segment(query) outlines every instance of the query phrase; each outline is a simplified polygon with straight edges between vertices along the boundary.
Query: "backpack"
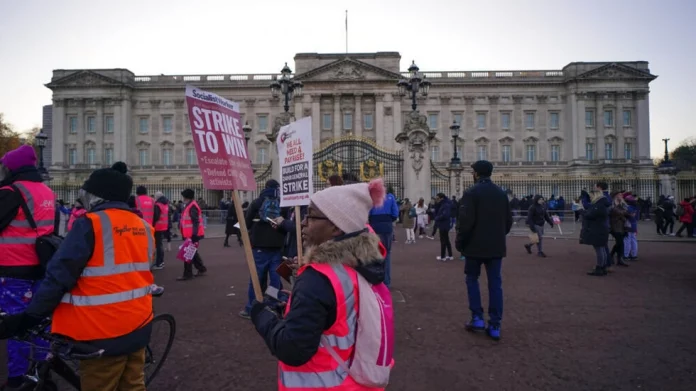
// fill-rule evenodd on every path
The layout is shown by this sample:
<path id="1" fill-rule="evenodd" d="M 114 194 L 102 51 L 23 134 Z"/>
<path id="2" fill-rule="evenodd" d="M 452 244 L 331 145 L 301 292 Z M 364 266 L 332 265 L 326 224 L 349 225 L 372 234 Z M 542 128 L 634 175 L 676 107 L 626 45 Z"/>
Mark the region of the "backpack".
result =
<path id="1" fill-rule="evenodd" d="M 683 206 L 680 204 L 679 203 L 676 207 L 676 216 L 680 217 L 684 215 L 684 211 L 685 213 Z"/>
<path id="2" fill-rule="evenodd" d="M 259 210 L 259 216 L 262 221 L 267 222 L 267 218 L 274 219 L 280 216 L 280 203 L 279 198 L 266 197 L 263 202 Z"/>
<path id="3" fill-rule="evenodd" d="M 417 208 L 413 207 L 409 209 L 409 216 L 410 218 L 414 218 L 418 216 L 417 215 L 416 209 Z"/>
<path id="4" fill-rule="evenodd" d="M 350 363 L 344 362 L 330 344 L 326 336 L 321 336 L 321 344 L 338 363 L 340 367 L 350 375 L 356 383 L 367 387 L 380 388 L 386 387 L 389 383 L 390 372 L 393 365 L 393 357 L 394 336 L 392 299 L 388 288 L 382 283 L 375 285 L 370 284 L 360 273 L 356 273 L 358 279 L 359 311 L 353 357 Z"/>
<path id="5" fill-rule="evenodd" d="M 63 241 L 63 237 L 59 236 L 55 232 L 47 235 L 37 236 L 35 244 L 35 250 L 41 266 L 45 270 L 46 266 L 49 261 L 57 251 Z M 27 205 L 24 197 L 22 197 L 21 206 L 30 227 L 38 233 L 38 227 Z M 21 194 L 21 191 L 16 186 L 12 185 L 13 190 Z"/>

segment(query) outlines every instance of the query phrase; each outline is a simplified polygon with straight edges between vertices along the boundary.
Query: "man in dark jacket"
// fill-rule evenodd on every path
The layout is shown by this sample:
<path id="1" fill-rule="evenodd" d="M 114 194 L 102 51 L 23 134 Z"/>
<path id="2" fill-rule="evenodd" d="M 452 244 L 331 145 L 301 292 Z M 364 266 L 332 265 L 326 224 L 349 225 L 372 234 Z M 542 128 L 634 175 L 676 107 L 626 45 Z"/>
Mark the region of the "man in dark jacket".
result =
<path id="1" fill-rule="evenodd" d="M 317 354 L 323 334 L 339 322 L 347 323 L 348 329 L 355 327 L 359 315 L 342 319 L 336 319 L 339 306 L 346 308 L 358 298 L 341 295 L 346 300 L 338 302 L 339 295 L 326 275 L 313 265 L 330 265 L 349 273 L 353 270 L 363 276 L 371 284 L 376 285 L 384 282 L 384 271 L 383 256 L 378 249 L 379 241 L 378 237 L 369 233 L 365 228 L 368 218 L 368 213 L 373 203 L 366 183 L 350 185 L 330 187 L 314 194 L 302 224 L 302 236 L 307 249 L 292 292 L 289 311 L 285 313 L 282 307 L 271 306 L 268 302 L 255 302 L 251 311 L 251 317 L 257 331 L 262 337 L 271 353 L 283 365 L 299 367 L 317 360 L 327 360 L 326 365 L 333 366 L 335 362 L 328 354 Z M 297 370 L 312 372 L 311 366 Z M 351 208 L 344 207 L 350 201 Z M 354 287 L 349 282 L 346 287 Z"/>
<path id="2" fill-rule="evenodd" d="M 280 216 L 279 184 L 276 180 L 272 179 L 266 182 L 265 187 L 258 198 L 250 204 L 245 216 L 246 224 L 249 230 L 252 249 L 257 272 L 262 287 L 266 286 L 265 280 L 267 275 L 271 286 L 280 290 L 281 286 L 280 278 L 276 271 L 282 260 L 282 250 L 285 240 L 285 234 L 277 229 L 275 219 Z M 239 312 L 239 316 L 249 320 L 252 302 L 255 297 L 252 283 L 250 278 L 248 289 L 248 302 L 244 309 Z"/>
<path id="3" fill-rule="evenodd" d="M 543 251 L 543 244 L 544 226 L 546 222 L 553 228 L 553 221 L 548 212 L 545 202 L 544 197 L 540 195 L 536 195 L 533 199 L 531 206 L 529 208 L 526 223 L 532 233 L 537 235 L 537 248 L 538 256 L 544 258 L 547 256 Z M 532 247 L 535 243 L 529 243 L 524 245 L 526 250 L 530 255 L 532 252 Z"/>
<path id="4" fill-rule="evenodd" d="M 276 218 L 276 226 L 280 232 L 285 233 L 285 239 L 282 253 L 285 258 L 292 259 L 298 256 L 297 239 L 298 233 L 296 229 L 297 225 L 296 222 L 297 216 L 295 216 L 295 207 L 285 208 L 283 216 Z M 307 207 L 303 205 L 300 209 L 300 213 L 299 220 L 302 221 L 307 213 Z"/>
<path id="5" fill-rule="evenodd" d="M 506 236 L 512 227 L 512 216 L 508 199 L 504 191 L 491 181 L 493 166 L 489 161 L 477 161 L 472 166 L 475 185 L 468 189 L 460 200 L 460 208 L 457 226 L 456 248 L 465 256 L 465 269 L 469 306 L 472 316 L 466 326 L 467 330 L 486 330 L 488 336 L 495 340 L 500 340 L 500 326 L 503 308 L 502 277 L 502 258 L 506 256 Z M 485 266 L 488 280 L 489 298 L 489 322 L 487 328 L 485 325 L 478 280 L 482 265 Z"/>
<path id="6" fill-rule="evenodd" d="M 149 270 L 155 248 L 145 249 L 149 259 L 117 259 L 106 260 L 108 252 L 101 254 L 94 253 L 96 248 L 103 249 L 112 233 L 97 236 L 91 217 L 77 219 L 61 246 L 48 263 L 45 277 L 25 312 L 0 321 L 0 334 L 4 339 L 35 326 L 61 306 L 78 300 L 95 296 L 73 296 L 67 303 L 63 303 L 67 294 L 75 294 L 74 289 L 86 275 L 88 279 L 101 278 L 104 294 L 96 296 L 103 301 L 112 296 L 118 297 L 125 296 L 124 291 L 130 294 L 121 301 L 107 304 L 120 305 L 141 299 L 144 291 L 149 296 L 150 286 L 141 284 L 152 283 L 152 275 Z M 136 302 L 130 311 L 119 308 L 114 319 L 118 320 L 120 315 L 129 330 L 115 337 L 83 341 L 99 349 L 104 349 L 104 357 L 80 361 L 80 378 L 83 390 L 105 390 L 116 384 L 127 384 L 130 390 L 145 390 L 144 378 L 145 348 L 150 340 L 152 307 L 150 298 L 149 303 Z M 80 199 L 90 215 L 102 214 L 100 218 L 115 221 L 119 211 L 131 211 L 126 202 L 132 189 L 132 179 L 126 175 L 127 167 L 123 162 L 117 162 L 112 168 L 95 170 L 80 190 Z M 87 317 L 88 323 L 74 321 L 74 329 L 77 333 L 81 327 L 89 327 L 95 323 L 100 324 L 97 329 L 85 331 L 93 335 L 108 334 L 115 329 L 113 324 L 99 322 L 104 316 L 103 308 L 100 316 L 94 311 L 95 318 Z M 111 239 L 111 243 L 120 244 L 127 240 L 146 242 L 145 235 L 153 236 L 150 226 L 142 219 L 142 235 L 127 234 L 136 230 L 137 223 L 127 224 L 130 230 L 119 236 L 119 240 Z M 122 271 L 120 275 L 109 274 L 105 275 L 99 274 L 105 267 L 87 266 L 95 258 L 102 258 L 102 263 L 114 262 L 116 266 L 130 265 L 131 274 Z M 139 286 L 131 292 L 120 284 L 127 280 L 130 286 Z M 64 325 L 71 321 L 64 311 L 60 322 Z M 113 258 L 123 253 L 117 250 L 110 253 Z M 91 304 L 97 310 L 105 305 Z M 53 321 L 58 322 L 59 316 L 56 312 Z"/>
<path id="7" fill-rule="evenodd" d="M 436 201 L 438 205 L 435 217 L 435 224 L 439 230 L 441 249 L 440 255 L 436 259 L 444 262 L 445 261 L 452 260 L 452 248 L 449 236 L 449 234 L 451 227 L 451 217 L 452 203 L 444 193 L 438 193 L 436 197 Z"/>

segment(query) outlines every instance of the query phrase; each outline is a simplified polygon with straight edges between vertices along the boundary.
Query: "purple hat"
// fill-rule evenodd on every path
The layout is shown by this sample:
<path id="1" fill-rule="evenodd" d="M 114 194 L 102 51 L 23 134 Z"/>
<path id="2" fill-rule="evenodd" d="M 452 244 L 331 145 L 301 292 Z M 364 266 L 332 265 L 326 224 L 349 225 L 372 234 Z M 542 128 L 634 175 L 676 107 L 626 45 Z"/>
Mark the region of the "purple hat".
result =
<path id="1" fill-rule="evenodd" d="M 0 163 L 6 167 L 11 171 L 14 171 L 22 167 L 29 166 L 35 166 L 37 159 L 35 151 L 33 147 L 28 145 L 23 145 L 18 148 L 14 150 L 8 152 L 0 159 Z"/>

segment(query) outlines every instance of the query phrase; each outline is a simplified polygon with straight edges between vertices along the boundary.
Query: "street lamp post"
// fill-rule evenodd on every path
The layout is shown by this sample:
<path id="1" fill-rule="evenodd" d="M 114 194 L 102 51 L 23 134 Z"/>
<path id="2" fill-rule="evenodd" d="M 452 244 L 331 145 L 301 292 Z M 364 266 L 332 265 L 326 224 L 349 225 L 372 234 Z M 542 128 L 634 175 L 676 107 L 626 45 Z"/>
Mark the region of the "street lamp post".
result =
<path id="1" fill-rule="evenodd" d="M 457 148 L 457 140 L 459 137 L 460 129 L 460 125 L 454 120 L 452 124 L 449 128 L 451 131 L 451 136 L 453 140 L 454 152 L 453 156 L 451 159 L 451 166 L 457 166 L 461 165 L 461 160 L 458 155 Z"/>
<path id="2" fill-rule="evenodd" d="M 417 96 L 418 92 L 421 92 L 422 96 L 427 97 L 431 83 L 428 81 L 423 73 L 419 72 L 419 68 L 414 61 L 408 69 L 409 75 L 409 80 L 401 79 L 397 84 L 400 96 L 404 96 L 409 93 L 412 103 L 411 107 L 413 111 L 417 111 Z"/>
<path id="3" fill-rule="evenodd" d="M 668 141 L 670 141 L 670 139 L 668 138 L 662 139 L 665 145 L 664 154 L 664 159 L 663 163 L 668 163 L 670 162 L 668 150 Z"/>
<path id="4" fill-rule="evenodd" d="M 245 124 L 242 129 L 244 133 L 244 137 L 247 144 L 248 147 L 248 143 L 251 137 L 252 129 L 250 125 L 249 126 L 248 121 L 246 121 Z"/>
<path id="5" fill-rule="evenodd" d="M 301 96 L 303 85 L 301 82 L 296 82 L 291 77 L 292 71 L 285 62 L 285 66 L 282 68 L 280 79 L 274 80 L 270 86 L 273 97 L 277 99 L 281 93 L 284 98 L 284 109 L 285 113 L 289 113 L 290 103 L 294 96 Z"/>
<path id="6" fill-rule="evenodd" d="M 43 179 L 46 180 L 50 179 L 48 172 L 44 164 L 44 156 L 43 151 L 46 146 L 48 137 L 41 128 L 39 133 L 35 135 L 35 143 L 39 150 L 39 163 L 38 170 Z"/>

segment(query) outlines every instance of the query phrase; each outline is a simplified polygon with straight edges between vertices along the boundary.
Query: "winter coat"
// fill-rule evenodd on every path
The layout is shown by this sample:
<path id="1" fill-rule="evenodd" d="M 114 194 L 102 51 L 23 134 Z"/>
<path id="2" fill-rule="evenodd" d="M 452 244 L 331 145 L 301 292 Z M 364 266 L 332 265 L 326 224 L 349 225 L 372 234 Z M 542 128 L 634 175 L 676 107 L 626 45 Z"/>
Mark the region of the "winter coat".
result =
<path id="1" fill-rule="evenodd" d="M 693 222 L 694 208 L 691 204 L 690 202 L 682 201 L 680 204 L 682 207 L 684 211 L 683 215 L 679 217 L 679 221 L 683 223 L 691 224 Z"/>
<path id="2" fill-rule="evenodd" d="M 239 222 L 236 211 L 234 202 L 229 204 L 227 212 L 226 222 L 225 229 L 225 235 L 231 235 L 239 233 L 239 228 L 234 226 Z"/>
<path id="3" fill-rule="evenodd" d="M 675 210 L 676 206 L 672 201 L 668 200 L 667 200 L 662 204 L 662 208 L 664 209 L 664 219 L 669 220 L 674 220 L 675 214 Z"/>
<path id="4" fill-rule="evenodd" d="M 395 198 L 393 194 L 388 193 L 385 198 L 384 203 L 381 207 L 376 207 L 372 208 L 369 214 L 369 223 L 377 233 L 388 234 L 393 233 L 393 223 L 399 218 L 399 209 Z"/>
<path id="5" fill-rule="evenodd" d="M 285 364 L 293 366 L 300 366 L 310 361 L 317 351 L 323 332 L 332 326 L 337 317 L 337 301 L 335 292 L 328 278 L 311 267 L 307 267 L 297 278 L 293 287 L 289 310 L 283 319 L 271 310 L 254 311 L 258 307 L 253 307 L 251 313 L 252 321 L 257 331 L 264 339 L 272 355 Z M 383 258 L 379 250 L 379 236 L 366 232 L 357 236 L 332 240 L 308 249 L 302 259 L 308 263 L 323 264 L 343 264 L 355 268 L 371 285 L 382 283 L 384 279 L 384 267 Z"/>
<path id="6" fill-rule="evenodd" d="M 282 215 L 284 220 L 282 222 L 278 227 L 278 231 L 285 234 L 285 240 L 283 250 L 283 256 L 290 258 L 298 257 L 296 221 L 294 215 L 295 207 L 284 208 Z M 301 206 L 299 220 L 302 221 L 307 213 L 307 206 Z"/>
<path id="7" fill-rule="evenodd" d="M 436 225 L 440 231 L 445 232 L 450 231 L 451 219 L 450 215 L 451 213 L 451 202 L 448 198 L 443 198 L 438 204 L 437 212 L 434 218 Z"/>
<path id="8" fill-rule="evenodd" d="M 427 205 L 424 204 L 422 208 L 416 205 L 417 220 L 418 226 L 422 227 L 426 227 L 429 223 L 428 218 L 428 212 Z"/>
<path id="9" fill-rule="evenodd" d="M 466 257 L 474 259 L 493 259 L 506 257 L 506 236 L 510 231 L 512 224 L 512 215 L 509 202 L 504 191 L 492 182 L 490 178 L 482 178 L 466 191 L 460 201 L 459 215 L 457 221 L 457 234 L 455 242 L 456 249 Z"/>
<path id="10" fill-rule="evenodd" d="M 580 236 L 580 240 L 581 244 L 589 245 L 597 247 L 607 246 L 609 233 L 609 227 L 606 225 L 610 204 L 606 197 L 602 197 L 589 205 L 589 207 L 584 212 L 583 217 L 582 228 Z"/>
<path id="11" fill-rule="evenodd" d="M 410 211 L 413 207 L 413 205 L 409 202 L 407 202 L 402 205 L 400 209 L 401 215 L 401 221 L 403 228 L 410 229 L 410 228 L 414 228 L 416 218 L 410 216 Z"/>
<path id="12" fill-rule="evenodd" d="M 544 226 L 545 222 L 546 222 L 553 227 L 553 221 L 550 216 L 545 205 L 540 205 L 538 202 L 542 196 L 538 195 L 533 198 L 532 203 L 529 208 L 526 223 L 534 232 L 534 226 Z"/>
<path id="13" fill-rule="evenodd" d="M 630 222 L 631 226 L 630 228 L 625 228 L 625 232 L 637 233 L 637 226 L 639 213 L 639 209 L 637 205 L 634 203 L 628 203 L 627 212 L 629 213 L 628 220 Z"/>
<path id="14" fill-rule="evenodd" d="M 614 205 L 610 211 L 610 232 L 617 233 L 622 233 L 626 232 L 625 225 L 626 221 L 629 217 L 629 213 L 626 208 L 622 205 Z"/>

